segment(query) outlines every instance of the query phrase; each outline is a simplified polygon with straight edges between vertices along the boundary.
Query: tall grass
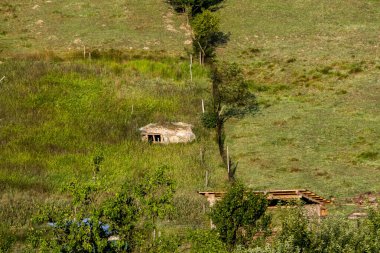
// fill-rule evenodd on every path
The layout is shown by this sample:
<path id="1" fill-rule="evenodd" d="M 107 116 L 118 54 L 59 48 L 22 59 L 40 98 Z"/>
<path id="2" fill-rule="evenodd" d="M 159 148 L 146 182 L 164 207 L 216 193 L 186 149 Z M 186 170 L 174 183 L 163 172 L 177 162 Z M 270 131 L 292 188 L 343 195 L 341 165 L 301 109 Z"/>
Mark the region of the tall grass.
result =
<path id="1" fill-rule="evenodd" d="M 193 68 L 194 81 L 188 80 L 188 63 L 169 58 L 161 62 L 153 60 L 129 60 L 115 61 L 105 58 L 86 60 L 40 60 L 25 58 L 9 60 L 0 65 L 0 73 L 5 73 L 7 77 L 0 87 L 0 143 L 0 192 L 3 197 L 0 212 L 0 220 L 6 220 L 7 226 L 20 228 L 24 227 L 37 207 L 46 200 L 53 197 L 57 200 L 65 196 L 60 194 L 62 187 L 73 180 L 81 182 L 93 180 L 94 170 L 93 157 L 99 154 L 105 157 L 97 177 L 106 192 L 113 192 L 126 182 L 141 176 L 148 171 L 162 165 L 169 166 L 171 175 L 176 182 L 178 187 L 176 199 L 178 210 L 176 225 L 202 226 L 202 199 L 196 197 L 196 191 L 204 188 L 205 167 L 199 163 L 200 149 L 206 149 L 206 164 L 211 175 L 210 187 L 223 187 L 225 180 L 223 170 L 219 168 L 219 160 L 212 139 L 212 134 L 202 128 L 198 122 L 201 111 L 200 100 L 207 97 L 208 73 L 199 66 Z M 141 142 L 138 128 L 152 122 L 165 122 L 168 121 L 183 121 L 193 124 L 197 140 L 192 144 L 160 145 L 151 145 Z M 194 206 L 193 212 L 188 212 L 188 204 Z"/>

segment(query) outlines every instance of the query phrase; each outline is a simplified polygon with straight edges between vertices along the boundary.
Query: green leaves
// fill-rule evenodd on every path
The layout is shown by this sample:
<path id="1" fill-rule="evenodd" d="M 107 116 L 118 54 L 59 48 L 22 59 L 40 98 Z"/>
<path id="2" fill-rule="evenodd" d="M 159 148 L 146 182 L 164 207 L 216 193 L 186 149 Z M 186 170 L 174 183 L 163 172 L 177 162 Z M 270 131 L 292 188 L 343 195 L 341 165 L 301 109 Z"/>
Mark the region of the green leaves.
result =
<path id="1" fill-rule="evenodd" d="M 152 174 L 147 174 L 135 188 L 136 195 L 140 202 L 145 217 L 148 217 L 154 221 L 158 218 L 163 218 L 167 216 L 174 208 L 172 201 L 175 191 L 175 184 L 173 180 L 168 177 L 165 173 L 168 169 L 167 165 L 157 168 Z M 155 224 L 152 225 L 155 227 Z"/>
<path id="2" fill-rule="evenodd" d="M 302 251 L 304 249 L 309 247 L 311 242 L 311 234 L 308 228 L 308 221 L 301 209 L 292 209 L 287 217 L 282 223 L 281 228 L 282 226 L 281 232 L 279 235 L 278 240 L 283 243 L 288 243 L 292 245 L 296 249 Z"/>
<path id="3" fill-rule="evenodd" d="M 318 253 L 341 252 L 380 252 L 380 214 L 379 210 L 369 210 L 367 219 L 352 221 L 342 217 L 331 217 L 321 220 L 313 220 L 305 216 L 304 212 L 298 208 L 288 210 L 288 214 L 283 219 L 280 232 L 276 239 L 271 245 L 267 245 L 268 250 L 260 250 L 260 252 L 299 252 Z"/>
<path id="4" fill-rule="evenodd" d="M 191 231 L 188 236 L 188 240 L 190 241 L 191 245 L 191 253 L 226 253 L 227 251 L 225 245 L 219 240 L 218 235 L 215 230 L 194 230 L 196 231 Z"/>
<path id="5" fill-rule="evenodd" d="M 192 25 L 195 38 L 202 39 L 207 39 L 211 38 L 214 34 L 218 33 L 220 28 L 220 19 L 216 14 L 211 12 L 211 11 L 206 10 L 201 14 L 197 15 L 192 21 L 191 23 Z"/>
<path id="6" fill-rule="evenodd" d="M 187 8 L 191 15 L 193 17 L 201 13 L 202 11 L 207 10 L 215 10 L 217 5 L 224 1 L 225 0 L 167 0 L 168 3 L 172 5 L 175 10 L 179 12 L 185 12 Z"/>
<path id="7" fill-rule="evenodd" d="M 223 122 L 232 117 L 242 117 L 248 114 L 253 114 L 258 111 L 258 106 L 255 95 L 249 90 L 247 82 L 245 82 L 241 69 L 236 63 L 228 64 L 227 63 L 216 66 L 214 66 L 212 80 L 213 78 L 213 98 L 219 111 L 218 114 Z"/>
<path id="8" fill-rule="evenodd" d="M 228 171 L 228 179 L 233 183 L 237 167 L 237 163 L 232 162 L 229 156 L 227 159 L 227 153 L 224 147 L 224 123 L 229 119 L 234 117 L 236 118 L 240 118 L 248 114 L 253 114 L 258 111 L 258 106 L 255 95 L 249 90 L 247 82 L 245 82 L 242 71 L 236 63 L 231 64 L 223 63 L 225 64 L 212 65 L 212 94 L 213 110 L 212 112 L 208 112 L 203 116 L 202 121 L 205 127 L 211 128 L 216 127 L 216 132 L 220 155 Z"/>
<path id="9" fill-rule="evenodd" d="M 210 215 L 218 233 L 221 240 L 228 245 L 231 251 L 237 244 L 248 245 L 252 240 L 253 235 L 260 231 L 265 231 L 269 225 L 269 216 L 265 216 L 265 212 L 267 207 L 267 201 L 265 196 L 256 194 L 245 188 L 242 184 L 237 184 L 232 187 L 223 198 L 223 199 L 215 204 Z M 261 219 L 265 220 L 260 224 Z M 261 225 L 265 225 L 265 227 L 259 226 Z"/>
<path id="10" fill-rule="evenodd" d="M 29 241 L 33 248 L 37 248 L 43 252 L 125 252 L 131 252 L 137 247 L 149 242 L 149 237 L 144 236 L 156 229 L 156 221 L 160 218 L 164 218 L 174 210 L 172 199 L 175 191 L 174 186 L 174 181 L 169 178 L 166 173 L 168 167 L 162 166 L 147 175 L 134 185 L 126 185 L 117 193 L 110 196 L 104 196 L 99 193 L 100 185 L 93 182 L 81 185 L 73 182 L 64 189 L 71 194 L 71 202 L 60 208 L 53 204 L 43 208 L 39 214 L 32 220 L 40 229 L 31 229 Z M 99 165 L 102 159 L 95 158 L 94 163 Z"/>
<path id="11" fill-rule="evenodd" d="M 205 112 L 202 116 L 201 118 L 202 124 L 205 128 L 215 128 L 217 125 L 218 115 L 216 113 L 212 112 Z"/>
<path id="12" fill-rule="evenodd" d="M 220 18 L 214 13 L 208 10 L 206 10 L 199 14 L 192 20 L 191 25 L 193 29 L 193 49 L 196 54 L 201 53 L 202 57 L 203 57 L 202 62 L 204 61 L 204 58 L 210 58 L 214 57 L 215 50 L 218 45 L 225 43 L 227 39 L 225 35 L 220 31 Z"/>

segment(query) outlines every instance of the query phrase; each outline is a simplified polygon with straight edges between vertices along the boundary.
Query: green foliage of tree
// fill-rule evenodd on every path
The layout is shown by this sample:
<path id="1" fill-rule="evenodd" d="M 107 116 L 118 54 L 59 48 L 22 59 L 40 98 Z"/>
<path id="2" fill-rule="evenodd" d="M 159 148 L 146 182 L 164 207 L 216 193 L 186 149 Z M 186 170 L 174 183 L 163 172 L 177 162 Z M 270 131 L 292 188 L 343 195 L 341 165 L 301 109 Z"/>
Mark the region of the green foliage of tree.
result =
<path id="1" fill-rule="evenodd" d="M 247 246 L 251 244 L 253 240 L 253 236 L 260 231 L 264 231 L 266 235 L 269 232 L 270 216 L 265 214 L 268 204 L 265 196 L 257 194 L 243 186 L 242 184 L 233 185 L 222 200 L 216 203 L 211 212 L 210 215 L 221 240 L 228 245 L 229 250 L 234 249 L 236 245 L 240 244 L 241 245 Z"/>
<path id="2" fill-rule="evenodd" d="M 223 2 L 225 0 L 167 0 L 168 3 L 171 4 L 174 9 L 179 12 L 186 12 L 187 8 L 189 10 L 189 14 L 193 17 L 205 10 L 215 10 L 219 4 Z"/>
<path id="3" fill-rule="evenodd" d="M 218 116 L 215 112 L 211 111 L 213 112 L 205 112 L 204 115 L 203 113 L 201 118 L 202 124 L 203 126 L 207 128 L 215 128 L 217 125 Z"/>
<path id="4" fill-rule="evenodd" d="M 218 114 L 220 120 L 224 122 L 233 117 L 241 118 L 248 114 L 252 114 L 258 111 L 258 107 L 256 97 L 249 89 L 248 84 L 244 79 L 244 76 L 241 68 L 235 63 L 230 64 L 226 63 L 214 65 L 212 71 L 213 91 L 214 109 Z"/>
<path id="5" fill-rule="evenodd" d="M 100 184 L 93 181 L 87 184 L 71 183 L 64 189 L 71 194 L 71 201 L 62 205 L 52 204 L 42 208 L 38 214 L 33 218 L 34 225 L 31 229 L 28 240 L 32 248 L 36 248 L 41 252 L 132 252 L 137 249 L 141 249 L 145 252 L 152 250 L 151 232 L 156 230 L 156 219 L 163 218 L 173 209 L 172 200 L 174 192 L 174 183 L 165 173 L 167 167 L 161 167 L 144 177 L 141 181 L 134 184 L 127 184 L 117 193 L 108 197 L 100 194 Z M 159 246 L 164 248 L 172 244 L 156 243 L 155 248 Z"/>
<path id="6" fill-rule="evenodd" d="M 298 252 L 302 252 L 306 249 L 311 246 L 311 234 L 309 230 L 309 223 L 303 212 L 301 208 L 297 208 L 290 211 L 289 215 L 283 221 L 281 225 L 281 231 L 278 240 L 281 244 L 289 244 Z"/>
<path id="7" fill-rule="evenodd" d="M 174 181 L 164 173 L 169 167 L 163 166 L 156 169 L 153 173 L 145 175 L 145 177 L 135 187 L 135 193 L 139 201 L 144 219 L 145 219 L 145 227 L 153 232 L 152 236 L 154 242 L 156 235 L 156 225 L 157 219 L 162 219 L 168 216 L 174 210 L 174 206 L 172 201 L 175 191 L 175 185 Z"/>
<path id="8" fill-rule="evenodd" d="M 205 60 L 214 58 L 215 54 L 216 47 L 227 42 L 229 35 L 225 34 L 220 31 L 220 19 L 218 15 L 208 10 L 206 10 L 201 13 L 197 15 L 192 19 L 191 24 L 193 31 L 193 50 L 195 54 L 201 55 L 201 62 L 205 62 Z"/>
<path id="9" fill-rule="evenodd" d="M 226 34 L 220 31 L 220 18 L 213 12 L 218 9 L 219 4 L 224 0 L 166 0 L 177 12 L 185 12 L 187 15 L 187 23 L 191 25 L 193 34 L 192 38 L 193 50 L 196 55 L 199 55 L 200 62 L 203 63 L 207 60 L 211 60 L 215 55 L 215 50 L 217 46 L 227 43 L 230 34 Z"/>
<path id="10" fill-rule="evenodd" d="M 367 252 L 380 252 L 380 210 L 370 209 L 368 214 L 368 218 L 364 224 L 364 226 L 366 226 L 368 230 L 364 232 L 365 236 L 364 243 L 366 247 Z"/>
<path id="11" fill-rule="evenodd" d="M 136 246 L 136 232 L 137 222 L 140 215 L 140 211 L 137 205 L 135 199 L 128 190 L 124 189 L 119 193 L 117 193 L 114 197 L 107 200 L 102 206 L 99 212 L 99 216 L 104 223 L 109 225 L 114 231 L 117 231 L 118 240 L 114 242 L 114 247 L 120 250 L 133 250 Z"/>
<path id="12" fill-rule="evenodd" d="M 318 224 L 314 224 L 313 223 L 309 233 L 312 235 L 311 246 L 304 251 L 307 252 L 319 253 L 336 252 L 380 252 L 380 210 L 369 210 L 368 217 L 362 220 L 358 220 L 353 222 L 343 218 L 329 218 Z"/>
<path id="13" fill-rule="evenodd" d="M 181 248 L 183 241 L 183 236 L 174 234 L 164 234 L 157 238 L 157 239 L 151 248 L 150 248 L 144 251 L 146 252 L 157 253 L 176 253 L 183 252 L 183 250 L 181 250 Z"/>
<path id="14" fill-rule="evenodd" d="M 104 252 L 108 251 L 117 252 L 132 252 L 134 245 L 134 239 L 133 235 L 135 225 L 138 219 L 138 210 L 132 197 L 129 192 L 123 191 L 109 198 L 103 203 L 100 201 L 98 192 L 99 186 L 94 183 L 90 183 L 82 185 L 77 183 L 72 183 L 64 189 L 71 194 L 71 202 L 67 204 L 66 208 L 57 206 L 53 204 L 41 209 L 39 214 L 36 215 L 33 220 L 35 224 L 40 226 L 36 231 L 33 226 L 29 239 L 32 246 L 42 252 Z M 109 237 L 113 234 L 119 239 L 114 241 L 109 241 Z"/>
<path id="15" fill-rule="evenodd" d="M 315 220 L 306 217 L 300 208 L 288 210 L 287 215 L 283 219 L 280 231 L 272 243 L 262 247 L 258 247 L 247 250 L 237 251 L 243 253 L 281 253 L 294 252 L 299 253 L 303 252 L 312 253 L 330 253 L 365 252 L 367 253 L 380 252 L 380 210 L 369 210 L 368 218 L 360 220 L 352 221 L 345 218 L 329 217 L 323 220 Z"/>
<path id="16" fill-rule="evenodd" d="M 191 248 L 190 252 L 193 253 L 227 253 L 226 245 L 220 240 L 218 235 L 215 230 L 193 230 L 195 231 L 190 231 L 188 235 L 188 240 L 191 244 Z"/>

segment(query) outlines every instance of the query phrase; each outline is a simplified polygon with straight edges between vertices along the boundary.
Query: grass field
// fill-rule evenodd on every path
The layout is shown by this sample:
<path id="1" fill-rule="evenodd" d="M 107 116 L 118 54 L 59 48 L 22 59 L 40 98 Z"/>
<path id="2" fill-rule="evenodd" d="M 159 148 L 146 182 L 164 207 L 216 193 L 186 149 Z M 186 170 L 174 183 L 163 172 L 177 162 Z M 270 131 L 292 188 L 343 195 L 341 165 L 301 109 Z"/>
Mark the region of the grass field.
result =
<path id="1" fill-rule="evenodd" d="M 204 190 L 204 169 L 199 164 L 200 149 L 206 148 L 206 165 L 211 172 L 210 189 L 219 190 L 226 186 L 226 174 L 222 167 L 212 133 L 202 128 L 199 121 L 201 99 L 209 96 L 209 82 L 207 70 L 194 64 L 194 82 L 190 83 L 184 42 L 188 39 L 184 16 L 173 13 L 163 1 L 147 0 L 143 4 L 138 0 L 90 1 L 37 1 L 5 0 L 0 3 L 0 77 L 7 76 L 0 84 L 0 219 L 18 235 L 18 240 L 23 241 L 26 233 L 17 231 L 25 226 L 38 205 L 62 197 L 61 187 L 72 180 L 91 180 L 93 173 L 92 157 L 102 153 L 106 157 L 100 173 L 106 191 L 113 191 L 128 179 L 140 176 L 146 171 L 164 164 L 170 167 L 170 173 L 177 183 L 176 203 L 184 226 L 202 226 L 202 200 L 194 193 L 198 190 Z M 227 142 L 232 158 L 239 161 L 237 177 L 254 189 L 307 188 L 326 197 L 336 197 L 339 204 L 363 192 L 380 192 L 380 51 L 380 1 L 371 0 L 326 1 L 226 0 L 220 12 L 223 31 L 232 33 L 228 45 L 218 50 L 218 60 L 223 61 L 236 61 L 242 66 L 251 88 L 258 96 L 260 111 L 257 115 L 240 120 L 231 120 L 226 123 Z M 139 142 L 138 127 L 157 121 L 184 121 L 194 124 L 197 141 L 189 145 L 152 146 Z M 92 60 L 82 58 L 84 45 L 92 55 Z"/>
<path id="2" fill-rule="evenodd" d="M 380 136 L 380 44 L 378 33 L 380 26 L 380 3 L 376 1 L 346 1 L 343 6 L 342 1 L 240 1 L 228 0 L 221 12 L 224 30 L 232 32 L 231 39 L 227 46 L 220 50 L 221 58 L 240 62 L 246 70 L 246 75 L 261 101 L 262 109 L 258 116 L 230 123 L 227 134 L 231 152 L 240 161 L 238 174 L 247 183 L 256 189 L 279 188 L 310 188 L 328 197 L 346 198 L 363 192 L 380 190 L 379 180 L 380 174 L 380 148 L 378 140 Z"/>
<path id="3" fill-rule="evenodd" d="M 143 5 L 139 0 L 92 1 L 88 0 L 82 1 L 35 1 L 31 2 L 5 0 L 0 3 L 1 22 L 0 29 L 0 49 L 5 53 L 11 53 L 15 54 L 45 51 L 49 50 L 61 52 L 75 51 L 85 46 L 89 49 L 103 49 L 116 48 L 126 50 L 144 49 L 149 50 L 164 50 L 170 52 L 182 52 L 184 46 L 183 42 L 187 39 L 183 24 L 184 20 L 174 17 L 169 7 L 160 1 L 152 0 L 145 0 Z"/>
<path id="4" fill-rule="evenodd" d="M 357 61 L 368 60 L 379 60 L 379 46 L 378 31 L 380 27 L 380 18 L 379 1 L 364 0 L 333 1 L 324 0 L 320 1 L 288 1 L 262 0 L 256 1 L 244 0 L 240 1 L 234 0 L 227 0 L 220 14 L 223 19 L 223 30 L 231 32 L 231 41 L 222 53 L 223 56 L 233 56 L 240 61 L 242 52 L 250 48 L 259 50 L 265 56 L 281 60 L 296 59 L 300 64 L 304 62 L 311 65 L 322 64 L 346 60 L 350 61 L 357 57 Z M 256 57 L 245 57 L 248 63 Z"/>
<path id="5" fill-rule="evenodd" d="M 211 171 L 210 187 L 224 188 L 226 183 L 223 170 L 219 169 L 219 159 L 211 134 L 203 129 L 198 122 L 201 112 L 200 104 L 201 98 L 207 97 L 207 71 L 195 65 L 193 71 L 193 84 L 188 81 L 188 65 L 172 58 L 160 59 L 160 61 L 148 60 L 130 60 L 126 62 L 117 62 L 103 59 L 95 60 L 47 61 L 23 60 L 11 60 L 0 65 L 0 73 L 7 73 L 7 81 L 2 84 L 0 91 L 0 140 L 0 183 L 1 199 L 0 214 L 2 225 L 11 229 L 21 241 L 25 240 L 25 228 L 33 214 L 44 203 L 66 197 L 61 191 L 69 182 L 87 182 L 93 180 L 94 171 L 93 158 L 99 154 L 105 158 L 97 177 L 102 186 L 102 190 L 108 193 L 116 191 L 125 183 L 141 177 L 148 171 L 161 166 L 168 166 L 168 173 L 176 182 L 177 191 L 175 201 L 179 217 L 176 222 L 180 225 L 203 226 L 204 219 L 202 205 L 202 198 L 195 194 L 197 190 L 204 189 L 205 169 Z M 141 142 L 138 128 L 152 122 L 166 122 L 169 121 L 181 121 L 193 123 L 197 141 L 188 145 L 151 145 Z M 200 164 L 200 149 L 206 149 L 206 166 Z"/>

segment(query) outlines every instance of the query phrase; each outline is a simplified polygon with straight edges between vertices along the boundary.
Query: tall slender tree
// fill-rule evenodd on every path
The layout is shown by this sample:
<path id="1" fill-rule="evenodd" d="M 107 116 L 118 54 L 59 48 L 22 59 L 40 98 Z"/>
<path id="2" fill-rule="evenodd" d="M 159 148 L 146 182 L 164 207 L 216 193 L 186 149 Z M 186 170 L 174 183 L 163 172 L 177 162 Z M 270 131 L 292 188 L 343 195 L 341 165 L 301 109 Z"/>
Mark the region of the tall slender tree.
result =
<path id="1" fill-rule="evenodd" d="M 229 168 L 228 175 L 229 180 L 233 181 L 237 166 L 227 154 L 225 146 L 225 139 L 224 124 L 231 118 L 241 118 L 247 115 L 252 115 L 257 112 L 258 106 L 255 95 L 249 90 L 248 84 L 245 80 L 241 68 L 235 63 L 230 64 L 226 63 L 222 64 L 212 64 L 212 106 L 213 110 L 204 114 L 202 120 L 205 127 L 216 129 L 216 133 L 220 156 L 221 156 L 224 164 Z"/>

